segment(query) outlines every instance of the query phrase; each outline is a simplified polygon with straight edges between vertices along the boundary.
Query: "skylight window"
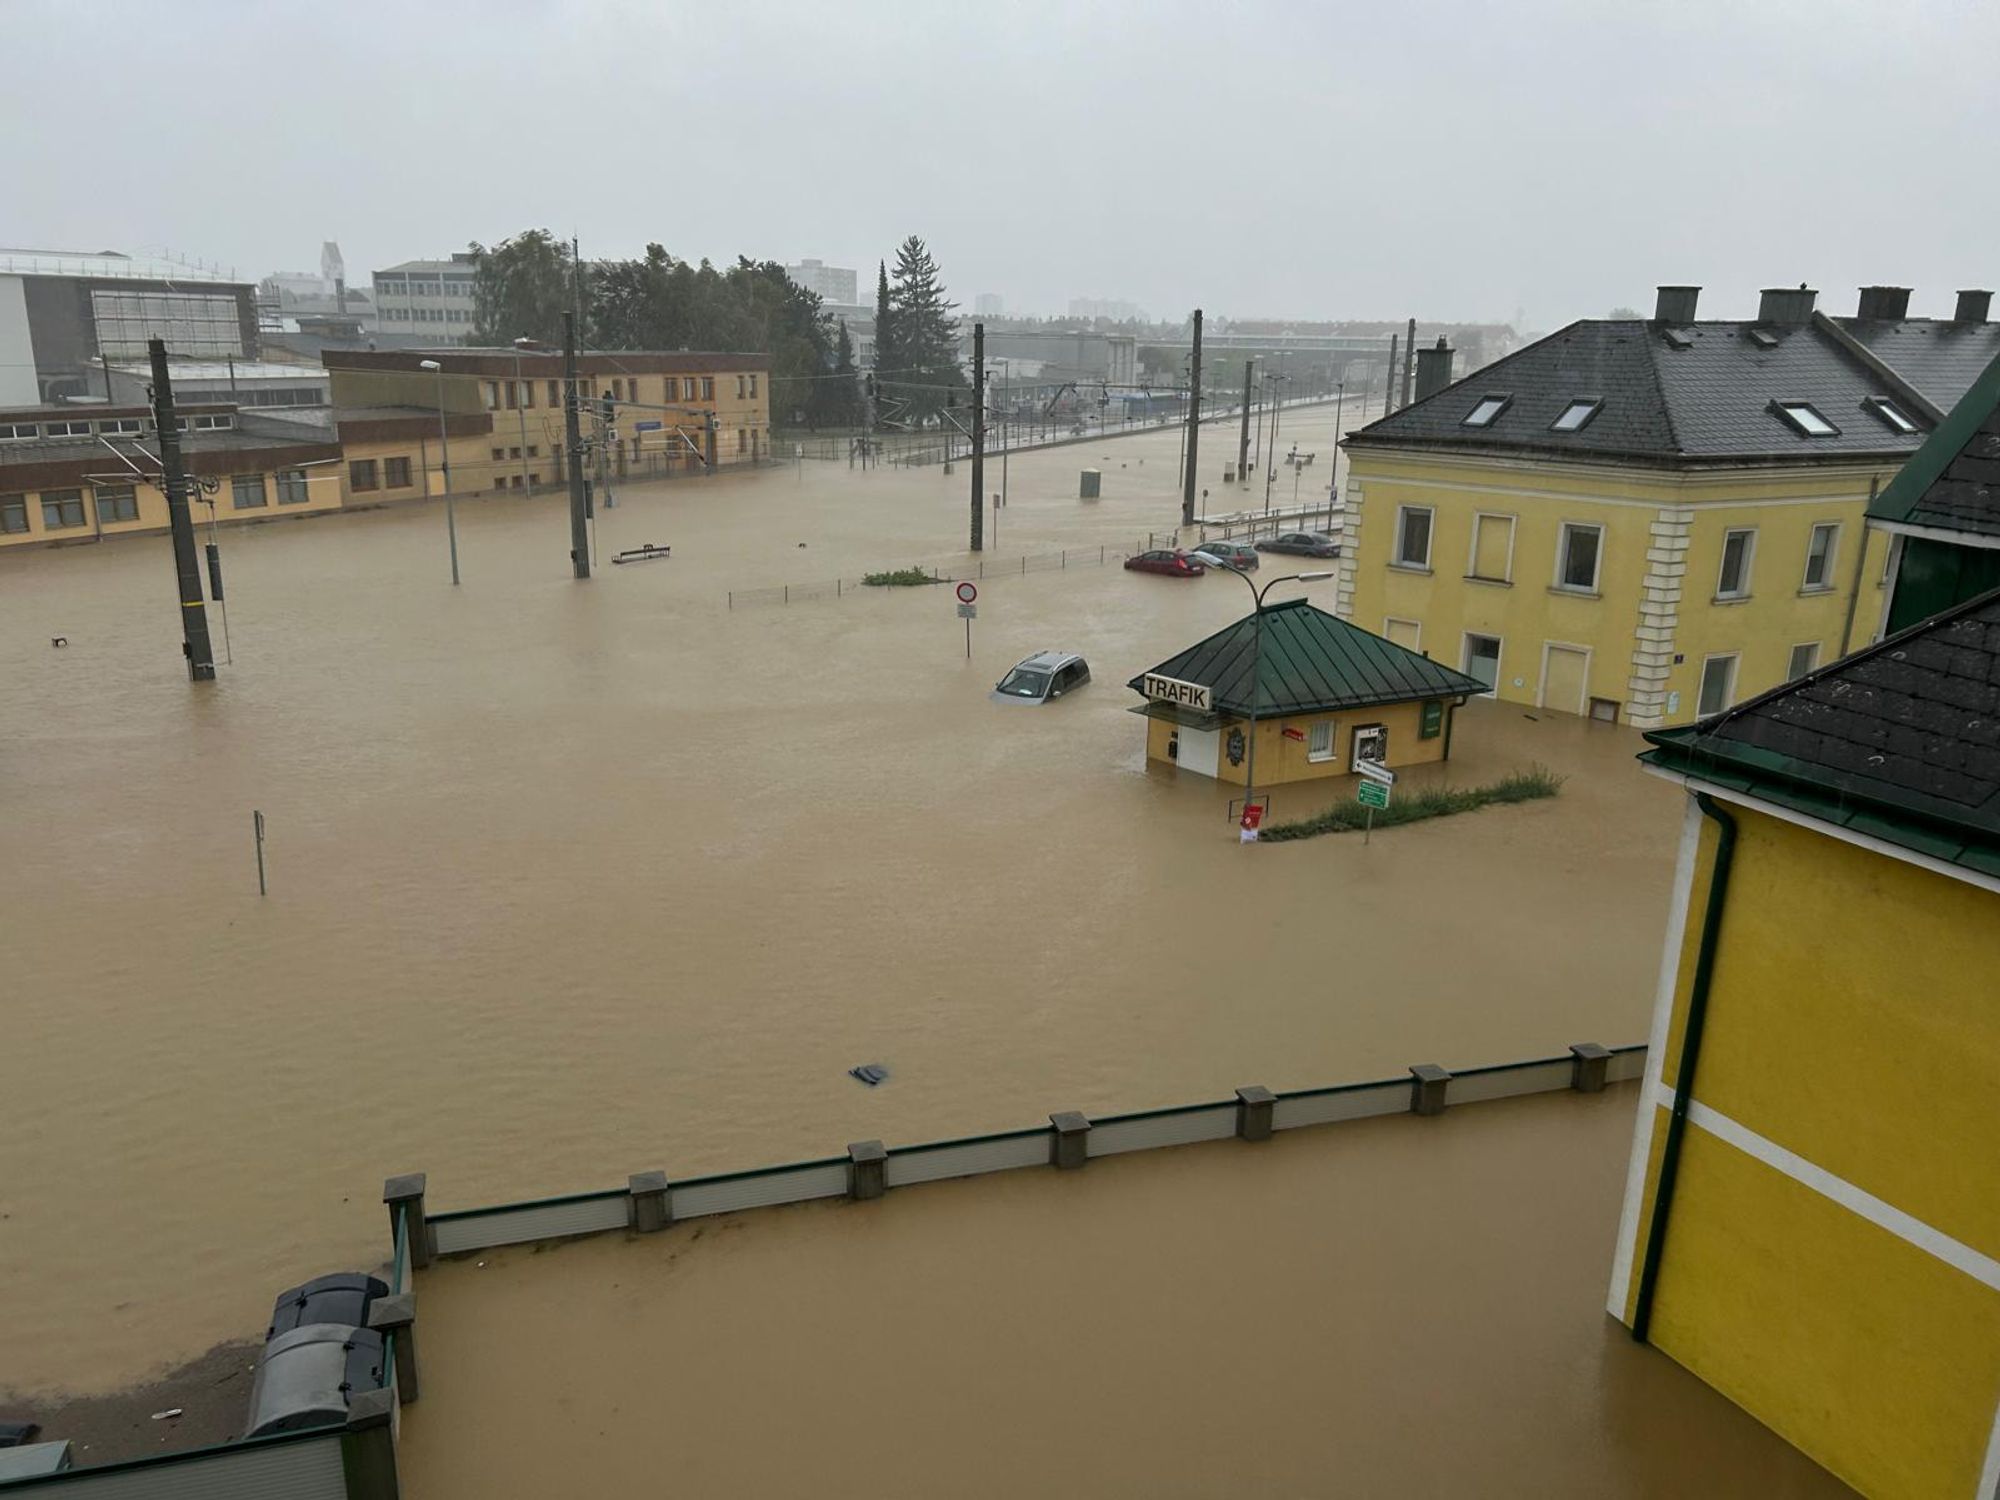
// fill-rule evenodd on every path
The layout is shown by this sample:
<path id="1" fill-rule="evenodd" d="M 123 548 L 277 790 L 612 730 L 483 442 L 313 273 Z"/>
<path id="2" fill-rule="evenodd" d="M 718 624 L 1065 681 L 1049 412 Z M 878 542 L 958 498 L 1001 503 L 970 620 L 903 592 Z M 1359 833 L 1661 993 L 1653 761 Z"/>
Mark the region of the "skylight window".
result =
<path id="1" fill-rule="evenodd" d="M 1508 394 L 1483 396 L 1463 420 L 1461 425 L 1479 428 L 1490 426 L 1511 402 L 1512 396 Z"/>
<path id="2" fill-rule="evenodd" d="M 1920 431 L 1917 423 L 1892 402 L 1884 398 L 1871 398 L 1863 403 L 1883 423 L 1899 434 L 1912 435 Z"/>
<path id="3" fill-rule="evenodd" d="M 1777 413 L 1804 436 L 1815 438 L 1839 435 L 1839 430 L 1810 403 L 1799 401 L 1779 401 L 1772 404 Z"/>
<path id="4" fill-rule="evenodd" d="M 1551 425 L 1551 430 L 1558 432 L 1577 432 L 1590 422 L 1601 408 L 1602 398 L 1589 397 L 1573 399 Z"/>

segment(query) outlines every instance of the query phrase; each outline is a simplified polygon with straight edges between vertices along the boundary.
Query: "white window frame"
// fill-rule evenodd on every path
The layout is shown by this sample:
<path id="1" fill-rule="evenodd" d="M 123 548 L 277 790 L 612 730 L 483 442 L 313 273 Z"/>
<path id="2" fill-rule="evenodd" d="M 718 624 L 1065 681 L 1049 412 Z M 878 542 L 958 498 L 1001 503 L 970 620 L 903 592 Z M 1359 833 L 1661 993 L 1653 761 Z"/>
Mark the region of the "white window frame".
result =
<path id="1" fill-rule="evenodd" d="M 1472 637 L 1493 640 L 1499 648 L 1495 655 L 1495 681 L 1492 688 L 1475 696 L 1498 698 L 1505 652 L 1505 639 L 1502 635 L 1481 631 L 1461 630 L 1461 670 L 1471 676 L 1469 642 Z"/>
<path id="2" fill-rule="evenodd" d="M 1544 640 L 1541 655 L 1541 673 L 1535 701 L 1538 707 L 1549 708 L 1583 717 L 1587 716 L 1594 651 L 1591 646 L 1578 642 Z M 1577 705 L 1569 707 L 1548 704 L 1547 699 L 1549 658 L 1552 648 L 1581 653 L 1584 658 L 1582 682 Z"/>
<path id="3" fill-rule="evenodd" d="M 1791 648 L 1788 658 L 1788 670 L 1787 681 L 1795 681 L 1817 670 L 1822 642 L 1816 640 L 1794 644 Z M 1809 650 L 1812 654 L 1812 660 L 1802 669 L 1797 668 L 1797 659 L 1799 652 Z"/>
<path id="4" fill-rule="evenodd" d="M 1431 572 L 1431 557 L 1434 549 L 1436 521 L 1435 506 L 1417 505 L 1399 505 L 1397 509 L 1391 566 L 1407 570 Z M 1408 561 L 1403 557 L 1406 517 L 1417 512 L 1425 513 L 1427 520 L 1424 554 L 1421 562 Z"/>
<path id="5" fill-rule="evenodd" d="M 1468 557 L 1465 577 L 1485 582 L 1511 583 L 1515 545 L 1518 528 L 1518 516 L 1512 513 L 1489 512 L 1475 510 L 1473 517 L 1473 525 L 1468 548 Z M 1486 520 L 1505 521 L 1508 527 L 1505 573 L 1499 578 L 1492 578 L 1477 572 L 1480 523 Z"/>
<path id="6" fill-rule="evenodd" d="M 1740 667 L 1740 652 L 1722 652 L 1704 656 L 1696 690 L 1695 715 L 1697 719 L 1705 719 L 1725 711 L 1735 705 L 1737 678 Z M 1719 708 L 1711 710 L 1703 708 L 1704 689 L 1711 665 L 1719 662 L 1728 662 L 1728 675 L 1724 690 L 1725 701 Z"/>
<path id="7" fill-rule="evenodd" d="M 1838 521 L 1814 522 L 1809 532 L 1805 567 L 1800 592 L 1805 593 L 1831 592 L 1834 587 L 1834 579 L 1841 526 Z M 1814 540 L 1822 530 L 1830 534 L 1825 556 L 1824 575 L 1819 581 L 1812 580 L 1811 573 Z"/>
<path id="8" fill-rule="evenodd" d="M 1757 527 L 1727 527 L 1723 532 L 1714 597 L 1717 601 L 1735 601 L 1751 598 L 1757 537 Z M 1724 591 L 1723 581 L 1727 566 L 1728 550 L 1731 538 L 1738 535 L 1748 537 L 1743 552 L 1743 563 L 1738 588 L 1732 591 Z"/>
<path id="9" fill-rule="evenodd" d="M 1337 720 L 1327 719 L 1310 723 L 1307 732 L 1307 758 L 1310 763 L 1330 762 L 1336 759 L 1337 737 Z M 1316 741 L 1324 733 L 1324 748 L 1317 748 Z"/>
<path id="10" fill-rule="evenodd" d="M 1606 526 L 1600 523 L 1562 521 L 1559 526 L 1555 563 L 1555 574 L 1552 586 L 1558 592 L 1584 597 L 1600 597 L 1605 547 Z M 1570 532 L 1590 529 L 1597 534 L 1597 545 L 1591 583 L 1587 586 L 1572 584 L 1566 581 L 1566 566 Z"/>
<path id="11" fill-rule="evenodd" d="M 1403 646 L 1402 642 L 1396 640 L 1392 632 L 1394 626 L 1409 626 L 1415 629 L 1415 643 L 1403 648 L 1414 651 L 1421 651 L 1422 621 L 1405 617 L 1385 616 L 1383 636 L 1393 644 Z"/>

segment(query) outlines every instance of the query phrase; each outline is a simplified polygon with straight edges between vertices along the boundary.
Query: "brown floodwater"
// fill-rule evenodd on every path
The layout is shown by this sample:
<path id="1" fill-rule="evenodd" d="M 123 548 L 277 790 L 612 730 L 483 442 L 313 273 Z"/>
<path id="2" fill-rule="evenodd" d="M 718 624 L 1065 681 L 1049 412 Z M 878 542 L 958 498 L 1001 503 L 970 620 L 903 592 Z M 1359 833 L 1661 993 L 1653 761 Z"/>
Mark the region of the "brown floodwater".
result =
<path id="1" fill-rule="evenodd" d="M 1598 1096 L 1552 1095 L 1282 1134 L 1264 1145 L 1224 1142 L 1092 1160 L 1083 1172 L 1019 1171 L 893 1191 L 879 1203 L 802 1205 L 682 1224 L 661 1235 L 502 1248 L 421 1272 L 423 1395 L 403 1412 L 400 1466 L 410 1500 L 648 1493 L 669 1473 L 679 1491 L 713 1497 L 1098 1496 L 1528 1496 L 1582 1500 L 1830 1500 L 1853 1492 L 1658 1351 L 1638 1346 L 1602 1310 L 1637 1091 L 1623 1086 Z"/>
<path id="2" fill-rule="evenodd" d="M 1376 834 L 1241 848 L 1214 784 L 1147 767 L 1124 679 L 1243 612 L 1247 595 L 1234 579 L 1169 580 L 1086 564 L 1174 524 L 1176 430 L 1016 457 L 993 563 L 1070 547 L 1076 567 L 987 580 L 969 660 L 947 590 L 890 590 L 729 611 L 725 594 L 959 555 L 968 475 L 822 464 L 631 490 L 599 520 L 599 551 L 670 542 L 673 558 L 572 581 L 560 498 L 461 504 L 462 587 L 449 586 L 442 515 L 434 505 L 224 531 L 234 665 L 199 689 L 185 681 L 166 540 L 0 555 L 0 1058 L 0 1390 L 105 1390 L 260 1328 L 279 1287 L 382 1256 L 381 1178 L 425 1169 L 437 1209 L 617 1185 L 647 1167 L 683 1174 L 822 1155 L 869 1136 L 902 1142 L 1020 1126 L 1065 1108 L 1104 1112 L 1393 1073 L 1415 1060 L 1472 1065 L 1645 1036 L 1677 824 L 1675 793 L 1633 768 L 1634 734 L 1482 704 L 1460 717 L 1450 774 L 1471 779 L 1540 759 L 1572 777 L 1560 798 Z M 1052 646 L 1086 653 L 1094 685 L 1046 709 L 993 704 L 986 690 L 1016 658 Z M 1283 439 L 1332 453 L 1330 412 L 1288 416 Z M 258 898 L 251 810 L 268 818 L 270 895 Z M 1077 501 L 1076 470 L 1103 467 L 1104 499 Z M 1209 429 L 1202 468 L 1215 476 L 1235 446 Z M 1321 794 L 1280 790 L 1276 815 L 1305 812 Z M 892 1070 L 873 1091 L 845 1075 L 867 1061 Z"/>

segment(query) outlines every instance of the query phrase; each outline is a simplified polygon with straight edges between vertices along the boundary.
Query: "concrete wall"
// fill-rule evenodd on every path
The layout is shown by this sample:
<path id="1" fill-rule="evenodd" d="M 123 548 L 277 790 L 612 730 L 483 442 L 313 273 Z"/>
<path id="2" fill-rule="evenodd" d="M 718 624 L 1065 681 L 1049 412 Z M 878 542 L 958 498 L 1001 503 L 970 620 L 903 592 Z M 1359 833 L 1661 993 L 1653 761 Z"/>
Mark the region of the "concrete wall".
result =
<path id="1" fill-rule="evenodd" d="M 1651 1341 L 1866 1495 L 1989 1498 L 2000 1432 L 2000 1175 L 1993 1144 L 2000 1139 L 2000 1019 L 1993 1008 L 1993 975 L 2000 970 L 2000 894 L 1747 808 L 1733 808 L 1740 832 L 1715 958 L 1707 1020 L 1652 1314 Z M 1717 837 L 1713 822 L 1695 815 L 1684 854 L 1647 1095 L 1643 1096 L 1611 1309 L 1629 1322 L 1634 1313 Z"/>

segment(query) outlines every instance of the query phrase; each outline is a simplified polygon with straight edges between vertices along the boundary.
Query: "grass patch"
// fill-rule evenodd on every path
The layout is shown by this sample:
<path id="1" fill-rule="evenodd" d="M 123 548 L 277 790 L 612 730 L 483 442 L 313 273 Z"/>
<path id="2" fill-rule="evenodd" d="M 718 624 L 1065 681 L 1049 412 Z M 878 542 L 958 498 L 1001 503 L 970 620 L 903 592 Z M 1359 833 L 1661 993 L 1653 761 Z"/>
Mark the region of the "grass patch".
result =
<path id="1" fill-rule="evenodd" d="M 883 587 L 907 587 L 933 584 L 940 581 L 928 571 L 919 567 L 912 567 L 897 570 L 864 574 L 862 581 L 864 585 Z"/>
<path id="2" fill-rule="evenodd" d="M 1538 764 L 1486 785 L 1474 787 L 1430 786 L 1394 793 L 1390 808 L 1375 810 L 1374 826 L 1385 827 L 1478 810 L 1489 805 L 1524 802 L 1557 795 L 1565 778 Z M 1261 841 L 1283 841 L 1361 829 L 1366 823 L 1369 809 L 1355 801 L 1342 801 L 1306 819 L 1271 825 L 1262 830 Z"/>

